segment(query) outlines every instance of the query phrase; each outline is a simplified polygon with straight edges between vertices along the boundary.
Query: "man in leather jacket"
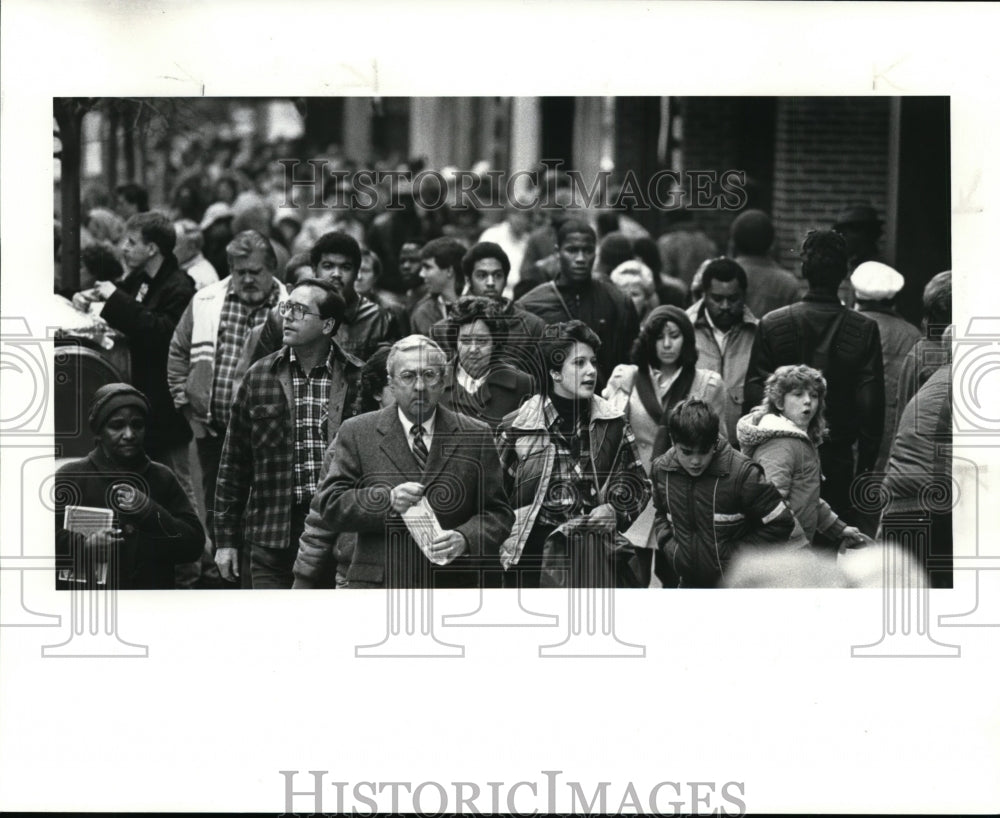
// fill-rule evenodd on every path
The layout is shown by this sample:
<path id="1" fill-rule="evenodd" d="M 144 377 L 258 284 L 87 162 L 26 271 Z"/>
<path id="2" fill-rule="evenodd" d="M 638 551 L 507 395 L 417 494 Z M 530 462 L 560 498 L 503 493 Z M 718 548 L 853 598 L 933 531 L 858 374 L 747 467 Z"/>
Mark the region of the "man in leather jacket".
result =
<path id="1" fill-rule="evenodd" d="M 821 493 L 837 514 L 853 525 L 856 519 L 849 489 L 855 476 L 871 471 L 877 459 L 883 431 L 884 411 L 884 376 L 879 329 L 875 320 L 845 307 L 837 297 L 838 286 L 847 274 L 848 252 L 845 237 L 834 231 L 811 231 L 802 246 L 803 274 L 810 287 L 802 301 L 773 311 L 761 319 L 752 348 L 744 392 L 744 414 L 761 402 L 765 378 L 781 365 L 806 364 L 823 372 L 828 384 L 825 412 L 829 427 L 829 439 L 819 449 L 825 479 Z M 853 452 L 857 444 L 857 463 Z"/>

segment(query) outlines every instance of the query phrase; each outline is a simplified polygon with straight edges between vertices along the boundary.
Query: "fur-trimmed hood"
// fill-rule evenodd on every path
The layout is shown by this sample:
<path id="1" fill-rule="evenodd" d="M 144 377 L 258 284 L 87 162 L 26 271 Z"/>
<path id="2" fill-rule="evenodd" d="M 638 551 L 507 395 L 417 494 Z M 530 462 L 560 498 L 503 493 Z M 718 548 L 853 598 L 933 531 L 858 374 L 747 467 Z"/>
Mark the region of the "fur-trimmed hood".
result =
<path id="1" fill-rule="evenodd" d="M 803 431 L 791 421 L 781 415 L 768 412 L 755 411 L 740 418 L 737 424 L 737 436 L 741 451 L 751 458 L 755 449 L 767 441 L 779 438 L 798 438 L 811 445 L 811 441 L 807 433 Z"/>

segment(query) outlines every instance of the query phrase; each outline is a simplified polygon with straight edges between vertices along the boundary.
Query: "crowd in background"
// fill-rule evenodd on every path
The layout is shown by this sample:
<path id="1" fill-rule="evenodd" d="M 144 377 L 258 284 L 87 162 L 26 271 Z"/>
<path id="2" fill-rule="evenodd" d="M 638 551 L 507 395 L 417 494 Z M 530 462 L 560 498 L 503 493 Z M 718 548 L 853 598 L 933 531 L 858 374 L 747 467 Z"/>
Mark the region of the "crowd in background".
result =
<path id="1" fill-rule="evenodd" d="M 548 205 L 483 211 L 454 205 L 428 210 L 405 184 L 398 192 L 401 209 L 350 208 L 340 195 L 355 167 L 339 154 L 330 160 L 347 175 L 328 176 L 319 207 L 307 207 L 272 154 L 253 157 L 218 148 L 185 155 L 188 170 L 169 200 L 152 209 L 147 190 L 134 183 L 84 193 L 79 289 L 56 289 L 127 336 L 132 357 L 132 384 L 111 384 L 94 396 L 89 419 L 98 444 L 89 457 L 62 467 L 62 478 L 116 498 L 117 527 L 89 536 L 69 535 L 57 520 L 62 557 L 121 552 L 121 587 L 378 587 L 386 583 L 515 586 L 613 583 L 660 587 L 715 587 L 739 553 L 805 552 L 827 558 L 919 526 L 930 530 L 930 550 L 915 555 L 934 585 L 950 586 L 950 511 L 929 509 L 919 498 L 925 482 L 949 475 L 950 393 L 950 272 L 937 275 L 924 290 L 924 325 L 912 326 L 893 309 L 906 275 L 877 260 L 881 223 L 871 207 L 848 205 L 838 221 L 803 236 L 800 270 L 785 270 L 772 257 L 775 227 L 767 213 L 746 209 L 732 221 L 728 247 L 720 248 L 682 211 L 665 234 L 653 237 L 623 210 L 582 208 L 569 178 L 551 173 L 526 192 Z M 419 545 L 404 524 L 408 513 L 428 503 L 444 530 Z M 876 508 L 859 486 L 867 480 L 882 487 L 889 505 Z M 194 497 L 193 471 L 200 471 L 203 497 Z"/>

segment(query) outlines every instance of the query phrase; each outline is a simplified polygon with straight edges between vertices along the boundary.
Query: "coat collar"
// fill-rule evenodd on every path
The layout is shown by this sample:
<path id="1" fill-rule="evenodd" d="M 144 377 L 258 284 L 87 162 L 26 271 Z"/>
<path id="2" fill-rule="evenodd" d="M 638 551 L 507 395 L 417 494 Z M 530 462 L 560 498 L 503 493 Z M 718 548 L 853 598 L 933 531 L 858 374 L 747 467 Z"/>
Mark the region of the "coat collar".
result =
<path id="1" fill-rule="evenodd" d="M 513 421 L 512 427 L 524 431 L 549 431 L 554 425 L 557 413 L 549 398 L 538 393 L 527 400 L 518 411 Z M 624 410 L 616 409 L 611 403 L 595 394 L 591 402 L 591 425 L 595 421 L 608 421 L 624 417 Z"/>
<path id="2" fill-rule="evenodd" d="M 348 368 L 354 368 L 361 369 L 364 365 L 362 361 L 344 350 L 335 339 L 331 339 L 330 353 L 327 360 L 329 369 L 333 370 L 338 361 L 342 363 Z M 290 347 L 283 345 L 277 354 L 270 356 L 269 368 L 274 371 L 281 365 L 288 367 L 290 359 Z"/>
<path id="3" fill-rule="evenodd" d="M 693 304 L 686 312 L 696 327 L 711 327 L 704 312 L 704 297 Z M 744 304 L 743 313 L 741 319 L 742 324 L 752 327 L 756 327 L 760 320 L 750 311 L 748 307 Z"/>
<path id="4" fill-rule="evenodd" d="M 734 451 L 724 436 L 720 434 L 716 452 L 702 476 L 723 477 L 727 476 L 731 470 Z M 663 457 L 663 466 L 667 471 L 687 474 L 678 461 L 675 450 L 671 447 Z"/>
<path id="5" fill-rule="evenodd" d="M 796 438 L 812 444 L 808 434 L 802 430 L 784 416 L 770 412 L 755 411 L 740 418 L 737 424 L 737 436 L 741 451 L 751 457 L 754 450 L 767 441 L 779 438 Z"/>

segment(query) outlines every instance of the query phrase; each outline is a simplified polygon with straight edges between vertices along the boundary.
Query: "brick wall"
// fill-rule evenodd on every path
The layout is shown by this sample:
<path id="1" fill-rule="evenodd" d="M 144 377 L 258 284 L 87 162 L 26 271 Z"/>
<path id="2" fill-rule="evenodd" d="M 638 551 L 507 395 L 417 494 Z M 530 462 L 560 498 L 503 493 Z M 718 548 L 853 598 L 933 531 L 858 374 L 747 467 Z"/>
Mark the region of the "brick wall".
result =
<path id="1" fill-rule="evenodd" d="M 777 232 L 775 251 L 781 263 L 797 272 L 796 253 L 806 232 L 814 228 L 830 228 L 842 210 L 855 204 L 870 204 L 885 220 L 887 201 L 890 103 L 886 98 L 822 98 L 785 98 L 778 101 L 776 117 L 773 216 Z"/>
<path id="2" fill-rule="evenodd" d="M 884 98 L 686 98 L 682 100 L 684 170 L 701 169 L 721 171 L 729 169 L 746 170 L 752 182 L 750 206 L 770 211 L 776 226 L 775 256 L 787 268 L 798 273 L 797 250 L 807 229 L 832 226 L 839 212 L 854 204 L 871 204 L 885 219 L 888 176 L 889 100 Z M 722 210 L 696 212 L 695 218 L 722 250 L 726 248 L 730 223 L 738 213 Z"/>
<path id="3" fill-rule="evenodd" d="M 682 98 L 680 108 L 683 125 L 681 145 L 685 173 L 694 170 L 712 170 L 720 174 L 729 169 L 742 169 L 741 131 L 742 109 L 741 101 L 737 98 Z M 729 225 L 736 214 L 722 210 L 713 209 L 693 212 L 694 219 L 716 243 L 721 252 L 725 251 L 728 238 Z"/>

